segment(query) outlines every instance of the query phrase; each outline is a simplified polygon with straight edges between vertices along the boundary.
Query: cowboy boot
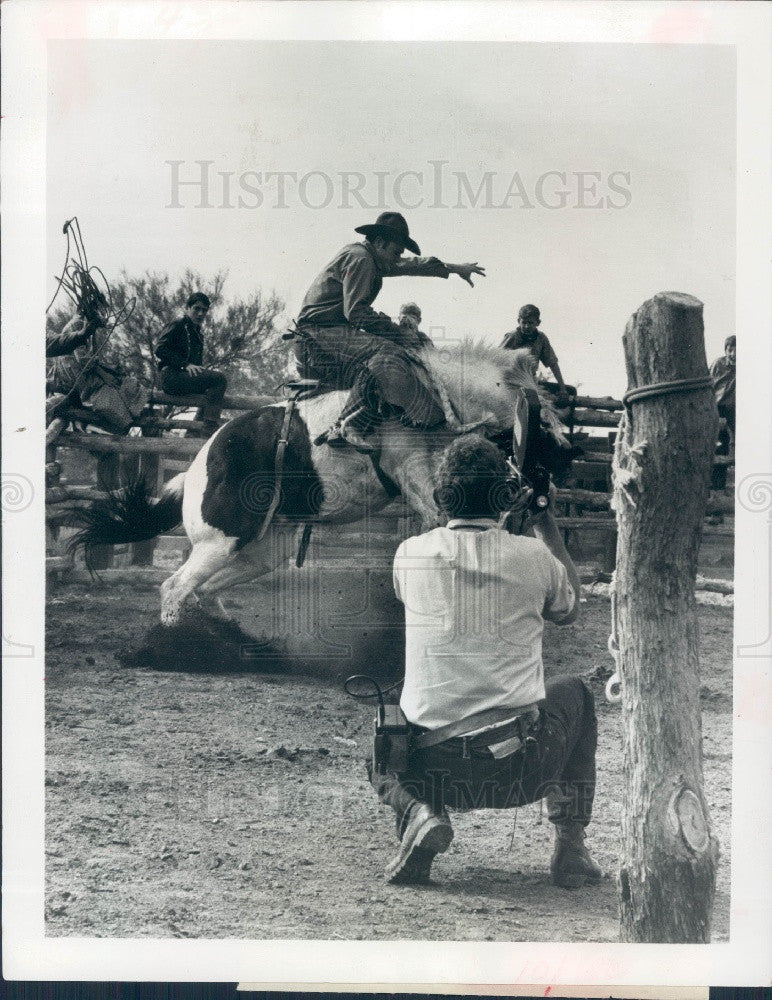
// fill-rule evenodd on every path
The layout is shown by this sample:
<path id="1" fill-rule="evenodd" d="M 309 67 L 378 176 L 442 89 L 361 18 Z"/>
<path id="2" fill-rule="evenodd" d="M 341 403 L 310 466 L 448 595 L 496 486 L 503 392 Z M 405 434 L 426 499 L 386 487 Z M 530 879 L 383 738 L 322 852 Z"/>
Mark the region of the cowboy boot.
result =
<path id="1" fill-rule="evenodd" d="M 335 434 L 328 435 L 327 443 L 332 447 L 343 445 L 348 445 L 361 452 L 370 453 L 377 451 L 375 443 L 367 438 L 380 424 L 380 417 L 374 415 L 365 406 L 339 421 L 334 430 Z"/>
<path id="2" fill-rule="evenodd" d="M 369 453 L 376 451 L 375 445 L 365 438 L 381 423 L 381 417 L 375 405 L 370 402 L 372 389 L 372 380 L 367 380 L 366 376 L 359 376 L 355 382 L 340 416 L 334 425 L 314 440 L 315 446 L 325 443 L 332 447 L 339 447 L 349 445 L 362 452 Z"/>
<path id="3" fill-rule="evenodd" d="M 583 824 L 573 822 L 565 822 L 555 826 L 556 835 L 554 850 L 551 861 L 550 868 L 553 884 L 566 889 L 578 888 L 588 884 L 596 884 L 602 879 L 602 871 L 589 853 L 584 843 L 585 831 Z"/>

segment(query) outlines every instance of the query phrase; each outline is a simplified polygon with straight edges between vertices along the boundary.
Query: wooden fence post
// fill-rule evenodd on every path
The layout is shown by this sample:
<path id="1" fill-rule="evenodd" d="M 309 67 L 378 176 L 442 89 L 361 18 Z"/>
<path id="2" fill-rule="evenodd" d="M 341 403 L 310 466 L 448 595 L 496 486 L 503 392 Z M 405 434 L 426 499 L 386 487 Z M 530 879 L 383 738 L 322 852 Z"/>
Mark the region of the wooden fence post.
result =
<path id="1" fill-rule="evenodd" d="M 96 480 L 98 489 L 106 491 L 117 489 L 120 485 L 120 456 L 115 453 L 104 452 L 97 455 L 97 470 Z M 114 562 L 114 548 L 110 545 L 95 546 L 92 555 L 92 569 L 102 569 L 112 567 Z"/>
<path id="2" fill-rule="evenodd" d="M 156 454 L 142 454 L 137 457 L 136 468 L 133 475 L 141 474 L 145 479 L 152 494 L 157 496 L 159 492 L 158 485 L 160 457 Z M 146 541 L 133 543 L 131 561 L 132 565 L 143 566 L 153 566 L 154 555 L 158 540 L 154 538 Z M 143 436 L 160 437 L 160 432 L 149 429 L 143 429 Z"/>
<path id="3" fill-rule="evenodd" d="M 698 552 L 716 437 L 717 413 L 711 386 L 631 402 L 620 426 L 614 458 L 614 501 L 619 531 L 615 590 L 622 690 L 625 779 L 622 814 L 622 850 L 619 883 L 622 940 L 639 942 L 709 942 L 718 852 L 703 791 L 698 664 L 698 629 L 694 594 Z M 701 301 L 682 293 L 662 293 L 644 303 L 628 322 L 623 340 L 630 389 L 707 375 Z"/>

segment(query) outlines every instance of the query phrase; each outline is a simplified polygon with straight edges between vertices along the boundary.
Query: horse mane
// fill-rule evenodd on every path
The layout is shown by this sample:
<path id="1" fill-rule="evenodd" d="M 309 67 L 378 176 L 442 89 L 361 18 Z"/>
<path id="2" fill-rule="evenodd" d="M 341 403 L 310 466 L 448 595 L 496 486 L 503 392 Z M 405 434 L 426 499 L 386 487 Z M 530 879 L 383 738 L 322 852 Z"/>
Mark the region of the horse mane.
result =
<path id="1" fill-rule="evenodd" d="M 533 357 L 527 347 L 514 350 L 498 348 L 476 339 L 467 338 L 453 343 L 439 345 L 426 345 L 421 352 L 422 359 L 432 375 L 446 410 L 450 410 L 459 425 L 480 423 L 492 429 L 509 430 L 512 425 L 515 398 L 519 389 L 533 389 L 537 394 L 541 404 L 541 416 L 548 429 L 558 442 L 566 443 L 560 424 L 560 419 L 549 394 L 542 390 L 535 377 Z"/>

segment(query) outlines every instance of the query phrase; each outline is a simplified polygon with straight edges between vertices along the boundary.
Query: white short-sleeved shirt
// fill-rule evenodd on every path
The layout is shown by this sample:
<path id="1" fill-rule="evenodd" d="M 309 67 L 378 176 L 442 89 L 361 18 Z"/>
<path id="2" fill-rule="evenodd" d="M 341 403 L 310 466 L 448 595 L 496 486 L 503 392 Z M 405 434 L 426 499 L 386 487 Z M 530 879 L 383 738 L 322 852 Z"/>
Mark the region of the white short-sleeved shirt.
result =
<path id="1" fill-rule="evenodd" d="M 571 615 L 576 598 L 565 568 L 539 539 L 511 535 L 489 519 L 459 520 L 407 540 L 398 547 L 394 563 L 394 587 L 405 608 L 406 634 L 406 673 L 400 706 L 410 722 L 434 729 L 490 708 L 518 708 L 545 698 L 542 644 L 544 619 L 559 623 Z"/>

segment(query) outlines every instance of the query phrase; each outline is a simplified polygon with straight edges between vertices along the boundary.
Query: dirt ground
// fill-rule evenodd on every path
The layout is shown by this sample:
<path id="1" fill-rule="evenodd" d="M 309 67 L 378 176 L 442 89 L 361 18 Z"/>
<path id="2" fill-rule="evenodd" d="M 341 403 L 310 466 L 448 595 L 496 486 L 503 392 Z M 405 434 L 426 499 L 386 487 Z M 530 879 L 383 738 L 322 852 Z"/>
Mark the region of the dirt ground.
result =
<path id="1" fill-rule="evenodd" d="M 337 677 L 310 676 L 297 664 L 290 673 L 191 674 L 125 668 L 115 656 L 138 644 L 158 613 L 158 591 L 117 585 L 87 587 L 67 584 L 49 594 L 46 678 L 47 771 L 46 782 L 46 933 L 56 936 L 577 941 L 618 941 L 616 878 L 622 793 L 620 709 L 606 704 L 601 689 L 612 664 L 606 649 L 610 614 L 608 600 L 590 597 L 580 622 L 563 630 L 548 626 L 544 646 L 547 674 L 580 673 L 592 680 L 599 718 L 598 793 L 588 843 L 605 873 L 601 886 L 568 892 L 550 884 L 551 827 L 536 805 L 516 811 L 482 811 L 454 814 L 455 842 L 435 863 L 432 884 L 419 888 L 389 887 L 381 872 L 397 847 L 390 810 L 379 805 L 364 773 L 373 710 L 347 698 Z M 707 800 L 722 850 L 714 912 L 714 940 L 729 939 L 732 609 L 700 606 L 704 757 Z M 240 587 L 230 598 L 230 608 L 247 629 L 254 592 Z"/>

